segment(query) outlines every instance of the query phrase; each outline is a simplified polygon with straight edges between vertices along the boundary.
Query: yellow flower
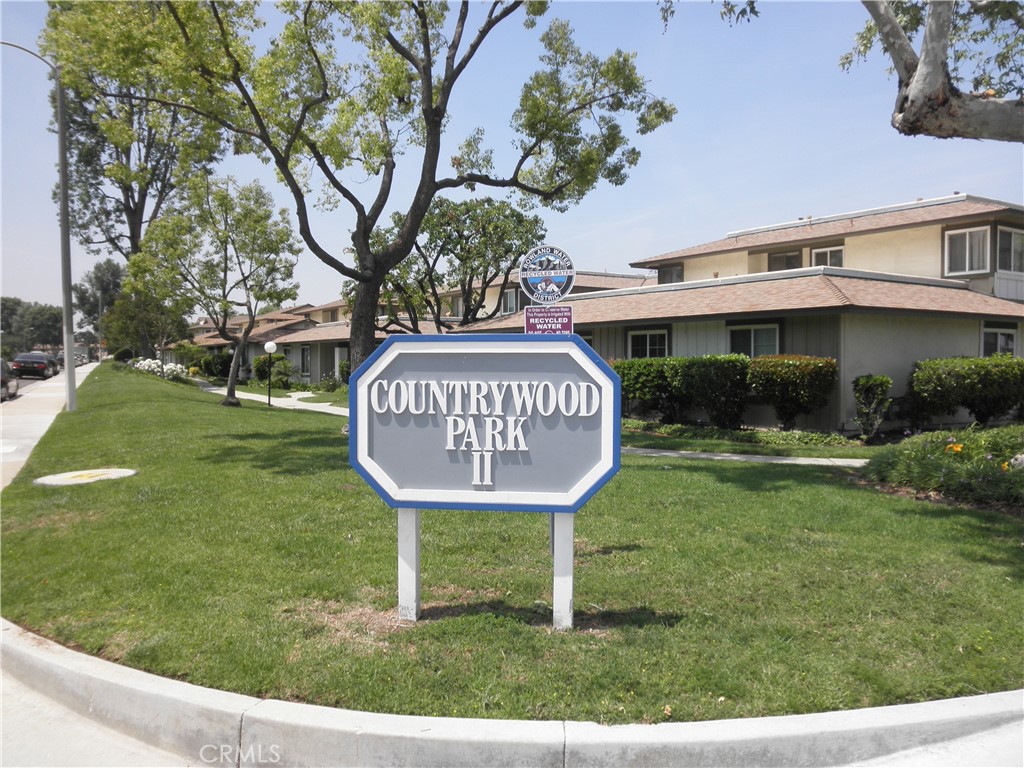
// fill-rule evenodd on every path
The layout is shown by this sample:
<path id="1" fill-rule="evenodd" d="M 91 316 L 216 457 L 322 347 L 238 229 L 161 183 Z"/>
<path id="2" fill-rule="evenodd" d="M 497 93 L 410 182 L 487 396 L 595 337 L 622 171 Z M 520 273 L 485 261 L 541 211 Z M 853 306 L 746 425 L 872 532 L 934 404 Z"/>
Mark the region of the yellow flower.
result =
<path id="1" fill-rule="evenodd" d="M 945 451 L 948 452 L 960 453 L 964 445 L 959 443 L 954 443 L 946 446 Z"/>
<path id="2" fill-rule="evenodd" d="M 1001 470 L 1005 472 L 1009 470 L 1009 462 L 1003 462 L 1001 465 Z"/>

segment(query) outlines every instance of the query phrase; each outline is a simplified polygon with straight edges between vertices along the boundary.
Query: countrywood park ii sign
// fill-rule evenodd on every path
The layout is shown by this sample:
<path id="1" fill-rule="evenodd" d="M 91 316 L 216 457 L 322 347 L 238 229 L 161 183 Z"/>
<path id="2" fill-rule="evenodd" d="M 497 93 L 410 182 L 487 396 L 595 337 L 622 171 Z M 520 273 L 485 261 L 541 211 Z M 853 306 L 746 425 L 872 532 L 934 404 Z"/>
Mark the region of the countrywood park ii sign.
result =
<path id="1" fill-rule="evenodd" d="M 551 512 L 555 573 L 555 626 L 571 626 L 572 515 L 619 470 L 620 379 L 581 338 L 574 335 L 468 335 L 391 335 L 350 377 L 350 455 L 353 466 L 388 505 L 399 509 L 399 610 L 401 618 L 419 618 L 419 510 L 431 509 Z M 568 582 L 564 572 L 567 546 Z"/>

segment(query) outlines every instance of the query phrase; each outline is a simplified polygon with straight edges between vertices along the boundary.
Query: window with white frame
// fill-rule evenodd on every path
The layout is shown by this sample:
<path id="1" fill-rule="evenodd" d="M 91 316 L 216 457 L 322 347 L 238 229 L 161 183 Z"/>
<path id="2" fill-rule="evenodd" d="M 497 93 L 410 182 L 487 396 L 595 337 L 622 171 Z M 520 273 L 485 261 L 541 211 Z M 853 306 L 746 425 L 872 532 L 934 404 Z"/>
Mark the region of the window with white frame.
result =
<path id="1" fill-rule="evenodd" d="M 820 266 L 843 267 L 843 262 L 844 249 L 841 245 L 836 247 L 822 248 L 812 250 L 812 266 Z"/>
<path id="2" fill-rule="evenodd" d="M 998 232 L 997 257 L 997 271 L 1012 272 L 1024 273 L 1024 231 L 1005 227 L 999 227 Z"/>
<path id="3" fill-rule="evenodd" d="M 309 375 L 310 373 L 311 352 L 309 345 L 304 345 L 300 347 L 300 371 L 301 375 Z"/>
<path id="4" fill-rule="evenodd" d="M 500 314 L 512 314 L 518 311 L 518 305 L 519 291 L 516 289 L 505 290 L 502 296 L 501 307 Z"/>
<path id="5" fill-rule="evenodd" d="M 986 323 L 983 329 L 982 338 L 982 356 L 987 357 L 996 354 L 1014 354 L 1016 346 L 1016 325 L 1012 323 Z"/>
<path id="6" fill-rule="evenodd" d="M 665 357 L 668 355 L 668 330 L 660 330 L 641 330 L 628 332 L 629 358 Z"/>
<path id="7" fill-rule="evenodd" d="M 802 258 L 800 252 L 785 253 L 769 254 L 768 259 L 768 271 L 779 271 L 784 270 L 797 269 L 802 267 Z"/>
<path id="8" fill-rule="evenodd" d="M 946 275 L 967 274 L 985 272 L 989 271 L 989 251 L 990 231 L 988 227 L 946 232 Z"/>
<path id="9" fill-rule="evenodd" d="M 766 355 L 779 353 L 779 325 L 755 325 L 757 326 L 730 327 L 729 332 L 730 353 L 737 354 L 743 354 L 751 358 Z"/>

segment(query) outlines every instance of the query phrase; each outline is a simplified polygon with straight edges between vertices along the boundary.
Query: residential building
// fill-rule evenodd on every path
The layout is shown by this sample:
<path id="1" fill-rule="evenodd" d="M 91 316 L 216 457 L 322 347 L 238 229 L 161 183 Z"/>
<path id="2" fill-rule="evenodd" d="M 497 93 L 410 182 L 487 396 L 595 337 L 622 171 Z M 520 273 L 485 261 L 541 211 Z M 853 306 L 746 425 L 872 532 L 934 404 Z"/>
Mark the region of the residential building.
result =
<path id="1" fill-rule="evenodd" d="M 800 428 L 848 431 L 856 430 L 851 380 L 865 373 L 886 374 L 894 380 L 893 395 L 900 397 L 914 361 L 934 357 L 975 356 L 1006 352 L 1020 356 L 1024 324 L 1024 205 L 957 194 L 947 197 L 732 232 L 716 241 L 633 262 L 629 266 L 656 271 L 659 284 L 568 296 L 564 302 L 573 307 L 575 328 L 606 359 L 669 355 L 688 356 L 739 352 L 749 355 L 788 353 L 833 357 L 839 365 L 839 382 L 829 406 L 797 423 Z M 522 311 L 476 324 L 470 332 L 523 332 Z M 771 425 L 775 420 L 768 406 L 751 403 L 747 413 L 748 424 Z"/>

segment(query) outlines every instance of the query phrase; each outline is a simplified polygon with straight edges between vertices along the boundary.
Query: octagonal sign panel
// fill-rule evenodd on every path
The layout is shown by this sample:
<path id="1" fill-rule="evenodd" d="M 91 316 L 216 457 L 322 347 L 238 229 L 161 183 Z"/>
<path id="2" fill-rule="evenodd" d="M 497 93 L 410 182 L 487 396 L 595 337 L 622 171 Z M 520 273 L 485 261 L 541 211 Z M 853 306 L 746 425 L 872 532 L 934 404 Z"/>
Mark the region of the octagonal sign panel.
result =
<path id="1" fill-rule="evenodd" d="M 574 335 L 413 335 L 389 337 L 350 378 L 350 456 L 354 468 L 392 507 L 549 512 L 575 512 L 618 471 L 620 444 L 620 383 L 617 375 L 582 339 Z"/>

